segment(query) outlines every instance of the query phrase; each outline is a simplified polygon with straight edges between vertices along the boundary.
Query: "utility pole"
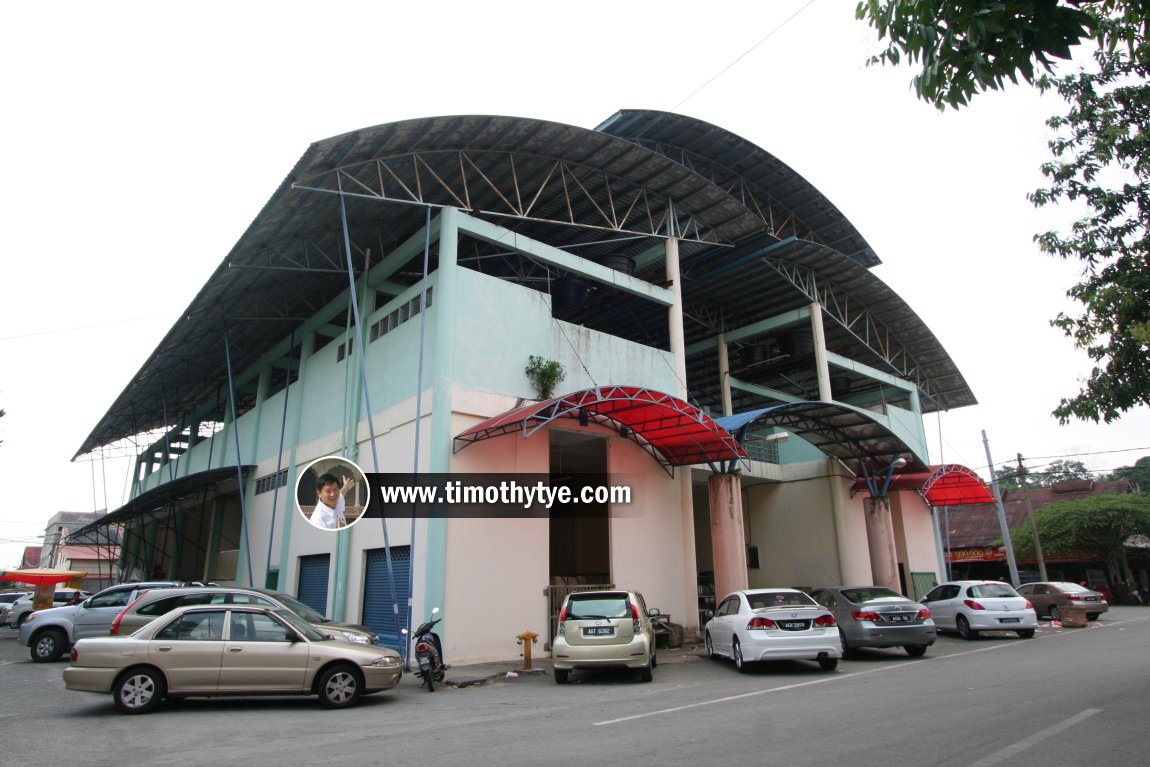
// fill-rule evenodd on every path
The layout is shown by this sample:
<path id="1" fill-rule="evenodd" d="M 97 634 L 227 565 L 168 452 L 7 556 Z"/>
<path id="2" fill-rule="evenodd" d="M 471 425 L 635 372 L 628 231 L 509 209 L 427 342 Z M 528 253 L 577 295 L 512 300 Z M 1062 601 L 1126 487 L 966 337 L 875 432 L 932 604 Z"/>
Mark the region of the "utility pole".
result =
<path id="1" fill-rule="evenodd" d="M 1040 580 L 1044 582 L 1048 581 L 1044 558 L 1039 535 L 1035 520 L 1027 483 L 1025 477 L 1021 453 L 1016 454 L 1019 474 L 1019 480 L 1023 490 L 1027 514 L 1033 537 Z"/>
<path id="2" fill-rule="evenodd" d="M 986 431 L 982 430 L 983 441 L 992 481 L 991 486 L 995 498 L 1000 527 L 1003 537 L 1009 572 L 1012 585 L 1016 588 L 1021 585 L 1009 530 L 1006 518 L 1000 490 L 991 456 Z"/>

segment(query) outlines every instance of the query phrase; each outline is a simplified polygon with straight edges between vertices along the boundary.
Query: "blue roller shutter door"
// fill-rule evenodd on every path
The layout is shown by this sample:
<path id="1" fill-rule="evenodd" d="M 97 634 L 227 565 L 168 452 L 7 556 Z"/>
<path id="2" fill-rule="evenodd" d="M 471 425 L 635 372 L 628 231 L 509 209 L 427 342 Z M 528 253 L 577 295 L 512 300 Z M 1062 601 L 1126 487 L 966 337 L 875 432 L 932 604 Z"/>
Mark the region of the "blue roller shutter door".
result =
<path id="1" fill-rule="evenodd" d="M 300 564 L 297 598 L 323 615 L 327 616 L 327 602 L 330 566 L 330 554 L 321 554 L 319 555 L 301 556 L 299 560 Z"/>
<path id="2" fill-rule="evenodd" d="M 385 549 L 368 549 L 364 589 L 362 623 L 379 633 L 380 644 L 403 652 L 403 642 L 399 629 L 407 627 L 408 621 L 407 599 L 411 582 L 411 555 L 409 546 L 391 547 L 391 569 L 394 576 L 394 602 Z M 398 612 L 393 608 L 393 604 L 398 604 Z"/>

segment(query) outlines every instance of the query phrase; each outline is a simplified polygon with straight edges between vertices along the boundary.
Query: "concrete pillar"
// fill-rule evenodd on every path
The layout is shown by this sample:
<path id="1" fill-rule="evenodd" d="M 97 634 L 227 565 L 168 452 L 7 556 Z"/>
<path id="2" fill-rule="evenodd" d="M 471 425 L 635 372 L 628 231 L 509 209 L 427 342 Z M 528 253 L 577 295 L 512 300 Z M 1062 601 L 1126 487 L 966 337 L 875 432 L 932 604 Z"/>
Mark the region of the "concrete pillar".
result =
<path id="1" fill-rule="evenodd" d="M 896 549 L 890 501 L 886 496 L 872 497 L 865 498 L 866 527 L 871 564 L 871 572 L 874 585 L 885 586 L 901 594 L 898 575 Z"/>
<path id="2" fill-rule="evenodd" d="M 453 367 L 459 306 L 458 287 L 458 209 L 447 207 L 439 215 L 439 250 L 434 299 L 435 331 L 431 350 L 433 373 L 433 405 L 430 430 L 430 466 L 432 473 L 450 473 L 452 452 L 452 389 L 454 381 Z M 424 570 L 423 612 L 429 614 L 433 607 L 444 607 L 446 595 L 447 520 L 442 518 L 427 519 Z"/>
<path id="3" fill-rule="evenodd" d="M 730 592 L 748 588 L 748 578 L 740 475 L 730 474 L 714 474 L 708 477 L 708 495 L 710 514 L 714 577 L 716 599 L 720 600 Z"/>
<path id="4" fill-rule="evenodd" d="M 821 305 L 815 302 L 810 305 L 810 317 L 813 340 L 813 346 L 820 401 L 829 402 L 833 400 L 826 346 L 825 334 L 822 319 Z"/>
<path id="5" fill-rule="evenodd" d="M 724 334 L 720 333 L 716 339 L 717 347 L 723 416 L 729 416 L 733 414 L 733 409 L 730 380 L 730 371 L 728 349 Z"/>

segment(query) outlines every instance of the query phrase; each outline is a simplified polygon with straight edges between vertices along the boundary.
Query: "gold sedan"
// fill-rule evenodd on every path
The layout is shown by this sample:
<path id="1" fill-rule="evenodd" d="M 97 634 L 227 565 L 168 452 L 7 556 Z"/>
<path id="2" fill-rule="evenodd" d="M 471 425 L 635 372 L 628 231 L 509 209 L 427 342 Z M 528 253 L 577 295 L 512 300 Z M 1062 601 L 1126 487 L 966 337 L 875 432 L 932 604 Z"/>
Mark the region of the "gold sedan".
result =
<path id="1" fill-rule="evenodd" d="M 151 623 L 130 636 L 79 639 L 71 651 L 71 665 L 63 674 L 67 689 L 112 694 L 118 709 L 127 714 L 145 713 L 155 710 L 165 697 L 291 694 L 317 695 L 324 708 L 345 708 L 356 704 L 361 696 L 396 687 L 402 675 L 402 659 L 393 649 L 332 639 L 288 610 L 236 605 L 197 605 L 178 609 Z"/>

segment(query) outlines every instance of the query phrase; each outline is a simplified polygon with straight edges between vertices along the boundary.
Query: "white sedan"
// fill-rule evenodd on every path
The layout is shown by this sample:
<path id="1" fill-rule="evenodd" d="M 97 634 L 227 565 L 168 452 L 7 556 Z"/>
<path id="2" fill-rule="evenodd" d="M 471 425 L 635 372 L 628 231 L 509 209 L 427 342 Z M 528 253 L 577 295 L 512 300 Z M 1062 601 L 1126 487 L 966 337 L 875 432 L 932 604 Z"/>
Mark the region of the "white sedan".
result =
<path id="1" fill-rule="evenodd" d="M 954 581 L 935 586 L 921 601 L 930 611 L 938 629 L 955 630 L 963 639 L 974 639 L 981 630 L 1014 631 L 1020 638 L 1032 638 L 1039 623 L 1031 601 L 1018 594 L 1009 584 L 995 581 Z"/>
<path id="2" fill-rule="evenodd" d="M 711 658 L 730 657 L 740 672 L 745 672 L 749 663 L 773 660 L 814 660 L 825 670 L 834 670 L 841 655 L 840 635 L 833 614 L 800 590 L 779 588 L 737 591 L 727 596 L 719 605 L 705 627 L 705 649 Z"/>

